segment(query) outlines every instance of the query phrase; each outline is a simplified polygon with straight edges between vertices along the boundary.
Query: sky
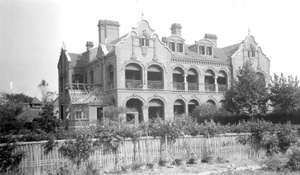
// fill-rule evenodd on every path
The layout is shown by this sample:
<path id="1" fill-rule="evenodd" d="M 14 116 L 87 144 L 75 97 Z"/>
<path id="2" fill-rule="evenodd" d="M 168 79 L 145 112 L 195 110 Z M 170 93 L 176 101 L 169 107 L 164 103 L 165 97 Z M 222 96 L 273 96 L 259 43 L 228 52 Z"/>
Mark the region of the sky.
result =
<path id="1" fill-rule="evenodd" d="M 120 25 L 120 37 L 133 29 L 144 13 L 144 19 L 148 21 L 160 38 L 171 35 L 170 27 L 174 23 L 180 23 L 182 27 L 182 36 L 187 44 L 192 44 L 197 40 L 202 39 L 206 33 L 212 33 L 218 35 L 218 47 L 224 47 L 241 42 L 248 35 L 248 29 L 271 62 L 271 76 L 282 73 L 286 76 L 291 75 L 300 77 L 299 64 L 300 57 L 298 53 L 300 37 L 300 17 L 299 2 L 294 0 L 176 0 L 48 0 L 0 0 L 0 92 L 17 93 L 23 93 L 30 96 L 40 98 L 40 93 L 37 86 L 43 79 L 48 82 L 50 91 L 58 91 L 58 76 L 57 65 L 63 41 L 69 53 L 81 53 L 86 51 L 86 41 L 93 41 L 95 46 L 99 45 L 97 24 L 100 19 L 105 19 L 119 21 Z M 10 90 L 10 82 L 13 82 L 13 88 Z"/>

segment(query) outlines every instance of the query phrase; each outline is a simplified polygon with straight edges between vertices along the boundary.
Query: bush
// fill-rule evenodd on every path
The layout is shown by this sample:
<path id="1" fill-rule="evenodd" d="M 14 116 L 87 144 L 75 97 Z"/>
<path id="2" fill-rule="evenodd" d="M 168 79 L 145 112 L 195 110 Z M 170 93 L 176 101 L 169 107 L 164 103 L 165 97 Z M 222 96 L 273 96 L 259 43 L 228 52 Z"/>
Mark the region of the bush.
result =
<path id="1" fill-rule="evenodd" d="M 203 103 L 196 107 L 192 114 L 193 118 L 195 118 L 196 119 L 198 123 L 202 123 L 206 120 L 210 120 L 214 118 L 217 112 L 217 107 L 214 105 Z"/>
<path id="2" fill-rule="evenodd" d="M 299 171 L 300 169 L 300 150 L 298 149 L 296 150 L 294 150 L 290 156 L 290 157 L 287 163 L 287 167 L 291 170 L 294 171 Z"/>

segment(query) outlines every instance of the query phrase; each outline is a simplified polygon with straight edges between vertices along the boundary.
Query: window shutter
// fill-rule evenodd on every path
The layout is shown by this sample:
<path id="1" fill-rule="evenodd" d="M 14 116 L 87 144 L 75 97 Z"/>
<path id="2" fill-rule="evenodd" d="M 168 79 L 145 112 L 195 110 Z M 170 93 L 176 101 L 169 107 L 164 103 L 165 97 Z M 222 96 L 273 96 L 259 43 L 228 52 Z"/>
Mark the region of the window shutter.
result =
<path id="1" fill-rule="evenodd" d="M 139 45 L 142 46 L 142 39 L 144 38 L 139 38 Z"/>

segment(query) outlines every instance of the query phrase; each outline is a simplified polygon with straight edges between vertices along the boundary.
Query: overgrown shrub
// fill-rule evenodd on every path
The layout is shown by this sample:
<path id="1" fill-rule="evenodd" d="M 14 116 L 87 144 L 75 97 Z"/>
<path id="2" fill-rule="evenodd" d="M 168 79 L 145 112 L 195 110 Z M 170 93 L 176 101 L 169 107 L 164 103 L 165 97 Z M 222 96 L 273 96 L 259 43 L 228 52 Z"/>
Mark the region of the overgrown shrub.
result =
<path id="1" fill-rule="evenodd" d="M 91 153 L 95 152 L 94 151 L 92 140 L 91 141 L 92 136 L 89 132 L 85 131 L 78 131 L 80 132 L 76 132 L 73 137 L 75 139 L 65 141 L 65 144 L 63 145 L 59 148 L 59 152 L 64 156 L 66 157 L 79 167 L 83 161 L 87 161 L 89 158 Z"/>
<path id="2" fill-rule="evenodd" d="M 15 138 L 11 137 L 10 137 L 7 143 L 2 147 L 0 147 L 0 173 L 4 173 L 8 171 L 13 171 L 17 169 L 22 159 L 25 155 L 25 152 L 23 151 L 16 151 L 16 144 L 17 142 Z"/>
<path id="3" fill-rule="evenodd" d="M 287 167 L 291 170 L 294 171 L 299 171 L 300 169 L 300 150 L 298 149 L 296 150 L 294 150 L 290 156 L 290 157 L 287 163 Z"/>

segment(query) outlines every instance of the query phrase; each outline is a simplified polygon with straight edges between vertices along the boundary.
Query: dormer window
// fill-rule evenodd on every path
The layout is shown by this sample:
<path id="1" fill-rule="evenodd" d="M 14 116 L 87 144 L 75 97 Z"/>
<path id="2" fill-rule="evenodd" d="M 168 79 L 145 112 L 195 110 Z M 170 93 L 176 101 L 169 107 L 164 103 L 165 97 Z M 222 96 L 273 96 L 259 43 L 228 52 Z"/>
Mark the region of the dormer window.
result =
<path id="1" fill-rule="evenodd" d="M 206 55 L 212 55 L 212 47 L 211 46 L 207 46 L 206 49 Z"/>
<path id="2" fill-rule="evenodd" d="M 169 46 L 170 50 L 173 50 L 171 51 L 175 52 L 175 43 L 173 42 L 169 42 Z"/>
<path id="3" fill-rule="evenodd" d="M 143 35 L 141 39 L 140 37 L 140 46 L 149 46 L 149 39 L 148 39 L 144 36 Z"/>
<path id="4" fill-rule="evenodd" d="M 183 44 L 181 43 L 177 43 L 177 52 L 178 52 L 182 53 L 183 51 Z"/>
<path id="5" fill-rule="evenodd" d="M 205 47 L 202 45 L 200 45 L 199 48 L 199 54 L 201 55 L 205 55 Z"/>

